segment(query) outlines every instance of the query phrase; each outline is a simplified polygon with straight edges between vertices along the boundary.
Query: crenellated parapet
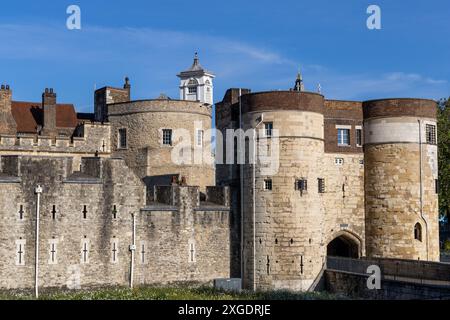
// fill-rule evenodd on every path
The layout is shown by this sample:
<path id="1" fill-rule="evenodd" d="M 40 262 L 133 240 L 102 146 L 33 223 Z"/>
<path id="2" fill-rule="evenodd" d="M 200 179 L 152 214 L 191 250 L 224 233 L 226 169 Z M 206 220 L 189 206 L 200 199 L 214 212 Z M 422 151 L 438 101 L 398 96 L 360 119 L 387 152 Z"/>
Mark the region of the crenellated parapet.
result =
<path id="1" fill-rule="evenodd" d="M 0 154 L 27 154 L 32 153 L 34 154 L 47 153 L 63 155 L 66 154 L 89 154 L 93 155 L 97 153 L 101 155 L 109 155 L 111 152 L 111 147 L 110 140 L 111 128 L 109 124 L 91 123 L 83 123 L 78 129 L 81 136 L 77 137 L 56 137 L 41 135 L 26 134 L 22 135 L 12 135 L 0 134 Z"/>

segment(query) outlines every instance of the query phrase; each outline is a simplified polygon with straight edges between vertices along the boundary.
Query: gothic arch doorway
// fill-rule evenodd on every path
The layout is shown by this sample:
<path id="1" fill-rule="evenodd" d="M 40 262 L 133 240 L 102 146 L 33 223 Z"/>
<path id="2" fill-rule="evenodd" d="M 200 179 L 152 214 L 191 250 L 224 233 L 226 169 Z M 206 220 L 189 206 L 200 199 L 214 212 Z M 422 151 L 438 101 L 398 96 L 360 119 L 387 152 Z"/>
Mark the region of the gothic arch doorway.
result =
<path id="1" fill-rule="evenodd" d="M 341 257 L 356 258 L 356 259 L 360 257 L 360 241 L 354 236 L 350 234 L 346 233 L 341 234 L 336 236 L 327 246 L 327 256 L 334 256 Z"/>

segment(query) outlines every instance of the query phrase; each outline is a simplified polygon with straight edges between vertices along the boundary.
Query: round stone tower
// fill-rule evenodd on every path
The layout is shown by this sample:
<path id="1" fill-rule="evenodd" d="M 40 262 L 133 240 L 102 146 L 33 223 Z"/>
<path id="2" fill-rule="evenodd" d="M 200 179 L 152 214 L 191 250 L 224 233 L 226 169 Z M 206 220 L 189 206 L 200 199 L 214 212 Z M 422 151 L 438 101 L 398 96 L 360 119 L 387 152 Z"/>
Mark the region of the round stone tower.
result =
<path id="1" fill-rule="evenodd" d="M 437 187 L 438 171 L 436 131 L 436 102 L 431 100 L 411 99 L 390 99 L 363 102 L 365 137 L 365 179 L 366 235 L 367 256 L 372 257 L 379 257 L 439 261 L 438 227 L 438 204 Z"/>
<path id="2" fill-rule="evenodd" d="M 124 158 L 129 167 L 150 186 L 170 184 L 172 176 L 186 177 L 186 183 L 193 186 L 199 186 L 203 192 L 207 186 L 214 185 L 215 174 L 211 143 L 211 124 L 212 110 L 211 106 L 197 101 L 190 101 L 172 100 L 163 96 L 157 99 L 125 102 L 108 105 L 108 117 L 111 124 L 113 149 L 114 155 Z"/>
<path id="3" fill-rule="evenodd" d="M 243 208 L 243 286 L 248 289 L 280 289 L 307 290 L 321 270 L 326 247 L 322 243 L 322 230 L 324 219 L 324 210 L 317 189 L 318 174 L 321 170 L 321 163 L 324 153 L 324 97 L 319 94 L 297 91 L 276 91 L 242 95 L 242 117 L 244 130 L 257 129 L 257 137 L 254 142 L 251 136 L 246 145 L 248 151 L 253 144 L 258 151 L 258 155 L 256 165 L 247 164 L 243 166 L 244 199 Z M 268 151 L 271 156 L 263 157 Z"/>

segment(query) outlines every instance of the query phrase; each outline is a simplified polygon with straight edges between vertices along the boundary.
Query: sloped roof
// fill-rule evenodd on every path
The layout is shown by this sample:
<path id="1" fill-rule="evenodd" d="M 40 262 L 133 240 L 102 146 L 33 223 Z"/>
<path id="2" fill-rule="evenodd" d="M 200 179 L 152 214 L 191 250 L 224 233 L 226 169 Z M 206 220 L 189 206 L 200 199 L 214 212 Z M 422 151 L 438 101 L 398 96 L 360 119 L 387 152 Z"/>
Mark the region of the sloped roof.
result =
<path id="1" fill-rule="evenodd" d="M 202 74 L 206 73 L 207 74 L 212 74 L 211 72 L 207 70 L 202 67 L 199 61 L 199 58 L 197 53 L 195 53 L 194 61 L 192 65 L 188 70 L 180 72 L 181 73 L 177 75 L 180 77 L 187 77 Z"/>
<path id="2" fill-rule="evenodd" d="M 43 112 L 41 103 L 30 102 L 12 101 L 11 108 L 12 114 L 17 125 L 17 132 L 24 133 L 37 133 L 37 127 L 43 125 Z M 75 128 L 78 123 L 77 116 L 73 104 L 56 104 L 56 128 Z"/>

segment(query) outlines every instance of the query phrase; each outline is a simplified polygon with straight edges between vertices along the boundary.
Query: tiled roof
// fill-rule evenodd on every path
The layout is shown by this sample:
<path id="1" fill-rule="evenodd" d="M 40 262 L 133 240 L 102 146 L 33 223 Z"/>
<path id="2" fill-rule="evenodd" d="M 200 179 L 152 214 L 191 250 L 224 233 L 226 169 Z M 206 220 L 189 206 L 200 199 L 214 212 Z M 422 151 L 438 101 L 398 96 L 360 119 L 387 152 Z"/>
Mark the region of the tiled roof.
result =
<path id="1" fill-rule="evenodd" d="M 43 125 L 43 118 L 42 103 L 12 101 L 12 113 L 17 125 L 17 132 L 24 133 L 37 133 L 37 127 Z M 78 125 L 77 117 L 74 106 L 71 104 L 56 104 L 56 128 L 74 128 Z"/>

